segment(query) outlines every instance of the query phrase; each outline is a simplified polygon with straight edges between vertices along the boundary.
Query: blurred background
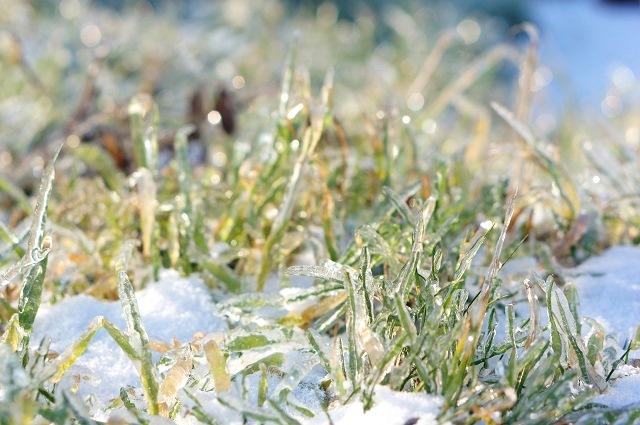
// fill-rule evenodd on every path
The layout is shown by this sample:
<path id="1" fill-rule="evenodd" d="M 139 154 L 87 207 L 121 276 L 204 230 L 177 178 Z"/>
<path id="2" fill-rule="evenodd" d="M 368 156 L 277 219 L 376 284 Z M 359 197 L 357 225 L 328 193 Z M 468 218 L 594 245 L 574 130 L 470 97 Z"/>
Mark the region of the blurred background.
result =
<path id="1" fill-rule="evenodd" d="M 530 21 L 539 29 L 538 64 L 534 74 L 532 124 L 541 134 L 552 135 L 562 117 L 575 113 L 614 118 L 638 103 L 638 79 L 640 75 L 640 3 L 636 1 L 578 0 L 464 0 L 450 1 L 406 0 L 306 1 L 300 0 L 174 1 L 76 0 L 46 1 L 0 0 L 0 76 L 0 144 L 13 144 L 18 152 L 51 136 L 53 130 L 70 125 L 67 118 L 77 113 L 82 96 L 94 95 L 98 111 L 112 114 L 138 92 L 153 94 L 164 114 L 163 123 L 168 127 L 179 125 L 189 113 L 189 97 L 200 86 L 207 100 L 224 88 L 240 109 L 273 109 L 273 104 L 260 102 L 277 92 L 288 53 L 297 45 L 297 61 L 307 67 L 313 88 L 320 86 L 328 70 L 335 70 L 339 108 L 347 115 L 362 112 L 363 100 L 354 94 L 367 93 L 364 109 L 395 107 L 415 112 L 429 104 L 428 93 L 407 93 L 408 99 L 399 100 L 414 84 L 426 57 L 436 48 L 440 36 L 449 31 L 457 38 L 427 85 L 440 87 L 480 53 L 502 42 L 527 47 L 530 38 L 513 26 Z M 491 64 L 487 79 L 479 81 L 477 93 L 484 87 L 483 108 L 492 99 L 511 99 L 509 83 L 517 74 L 517 65 L 505 57 Z"/>
<path id="2" fill-rule="evenodd" d="M 534 23 L 540 30 L 541 36 L 540 51 L 542 61 L 548 63 L 554 75 L 552 86 L 556 104 L 602 111 L 607 116 L 614 115 L 620 108 L 621 101 L 614 100 L 617 91 L 624 91 L 631 86 L 640 71 L 640 0 L 502 0 L 406 1 L 366 0 L 344 1 L 335 0 L 331 2 L 337 10 L 339 19 L 355 22 L 364 13 L 375 17 L 376 37 L 379 42 L 392 35 L 394 27 L 385 20 L 385 12 L 392 7 L 405 7 L 417 3 L 438 9 L 448 9 L 449 20 L 467 16 L 484 16 L 493 17 L 498 27 L 511 27 L 526 21 Z M 327 0 L 286 0 L 287 12 L 292 15 L 316 10 L 324 4 Z M 196 16 L 203 2 L 196 0 L 182 1 L 181 10 L 185 17 Z M 94 0 L 94 3 L 124 11 L 130 2 L 123 0 Z M 158 10 L 168 7 L 167 0 L 153 0 L 148 3 Z"/>

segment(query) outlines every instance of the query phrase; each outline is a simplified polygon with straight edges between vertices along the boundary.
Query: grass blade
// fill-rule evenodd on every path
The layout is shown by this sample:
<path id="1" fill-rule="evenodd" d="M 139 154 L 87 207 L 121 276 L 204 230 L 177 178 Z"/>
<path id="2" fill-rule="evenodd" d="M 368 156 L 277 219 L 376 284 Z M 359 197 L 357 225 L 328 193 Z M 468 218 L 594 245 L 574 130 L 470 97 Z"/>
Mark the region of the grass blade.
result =
<path id="1" fill-rule="evenodd" d="M 224 355 L 222 353 L 214 340 L 210 340 L 205 343 L 204 348 L 205 356 L 215 383 L 216 392 L 219 394 L 230 390 L 231 386 L 231 380 Z"/>
<path id="2" fill-rule="evenodd" d="M 158 399 L 159 387 L 157 373 L 153 362 L 147 334 L 142 322 L 135 295 L 133 288 L 128 278 L 126 271 L 121 269 L 117 273 L 118 294 L 120 299 L 125 320 L 127 327 L 127 333 L 131 345 L 136 351 L 136 361 L 134 361 L 141 377 L 142 386 L 147 402 L 149 413 L 158 415 L 159 411 Z"/>
<path id="3" fill-rule="evenodd" d="M 0 287 L 6 286 L 19 272 L 23 272 L 43 260 L 48 252 L 49 247 L 43 245 L 44 236 L 46 225 L 46 214 L 49 200 L 52 190 L 55 173 L 54 165 L 62 147 L 61 144 L 55 152 L 52 159 L 45 169 L 42 176 L 36 204 L 33 214 L 33 220 L 30 228 L 28 241 L 24 256 L 14 265 L 5 270 L 0 279 Z"/>

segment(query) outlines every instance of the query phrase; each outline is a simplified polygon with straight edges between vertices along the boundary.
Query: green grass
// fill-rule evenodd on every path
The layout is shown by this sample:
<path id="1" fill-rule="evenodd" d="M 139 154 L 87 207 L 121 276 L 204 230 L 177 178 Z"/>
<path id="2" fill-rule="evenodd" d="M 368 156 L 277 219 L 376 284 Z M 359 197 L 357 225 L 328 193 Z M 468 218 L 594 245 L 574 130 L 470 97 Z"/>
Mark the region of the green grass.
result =
<path id="1" fill-rule="evenodd" d="M 555 265 L 579 262 L 613 244 L 638 242 L 640 224 L 635 174 L 627 172 L 639 159 L 630 142 L 621 136 L 600 147 L 611 161 L 577 143 L 584 129 L 579 117 L 563 119 L 552 144 L 537 136 L 530 123 L 532 70 L 535 66 L 536 29 L 525 27 L 532 44 L 521 49 L 506 38 L 465 46 L 454 31 L 433 17 L 423 18 L 433 25 L 407 33 L 391 21 L 392 34 L 378 45 L 365 10 L 357 37 L 352 23 L 331 21 L 325 12 L 292 17 L 271 1 L 242 26 L 214 8 L 202 10 L 210 21 L 194 18 L 190 28 L 197 36 L 155 58 L 156 39 L 176 42 L 182 23 L 169 12 L 155 18 L 133 10 L 118 23 L 125 29 L 138 19 L 150 29 L 134 36 L 111 34 L 107 28 L 117 17 L 108 11 L 93 11 L 117 47 L 105 57 L 78 44 L 79 20 L 60 25 L 37 9 L 24 12 L 40 27 L 2 42 L 11 47 L 42 40 L 48 29 L 74 47 L 71 54 L 61 46 L 37 47 L 32 57 L 1 56 L 0 99 L 18 97 L 35 118 L 10 137 L 11 123 L 0 123 L 3 149 L 14 157 L 10 172 L 0 178 L 3 219 L 0 252 L 2 271 L 0 374 L 0 423 L 31 423 L 35 417 L 54 423 L 94 423 L 83 400 L 59 380 L 103 327 L 137 367 L 147 408 L 135 407 L 124 388 L 112 407 L 125 406 L 133 422 L 146 423 L 154 414 L 171 418 L 186 410 L 203 423 L 221 423 L 196 397 L 203 393 L 255 421 L 293 424 L 312 413 L 288 398 L 317 363 L 328 373 L 318 387 L 324 407 L 359 400 L 370 410 L 376 385 L 444 397 L 441 422 L 531 423 L 625 421 L 637 416 L 637 410 L 603 408 L 588 402 L 611 383 L 611 372 L 627 358 L 616 354 L 637 346 L 637 340 L 613 350 L 599 323 L 585 319 L 592 332 L 585 336 L 575 288 L 564 282 Z M 202 275 L 233 327 L 221 337 L 169 349 L 156 364 L 133 291 L 150 283 L 163 267 Z M 80 293 L 121 302 L 126 331 L 98 316 L 79 340 L 57 357 L 29 338 L 42 299 L 55 301 Z M 230 137 L 211 124 L 200 123 L 200 139 L 217 161 L 190 163 L 190 124 L 178 104 L 212 73 L 229 85 L 230 75 L 215 65 L 227 60 L 248 86 L 236 89 L 239 131 Z M 534 274 L 516 285 L 504 285 L 501 268 L 511 257 L 533 256 L 547 269 L 544 278 Z M 211 24 L 252 53 L 240 56 L 206 42 Z M 78 144 L 92 130 L 113 134 L 133 168 L 119 168 L 105 137 Z M 316 284 L 297 293 L 279 293 L 269 284 L 274 277 L 282 288 L 295 276 L 312 276 Z M 279 343 L 281 347 L 231 374 L 227 362 Z M 263 306 L 286 307 L 308 299 L 311 306 L 275 317 L 260 317 Z M 79 102 L 79 80 L 104 92 Z M 317 266 L 292 265 L 300 254 L 313 251 Z M 294 365 L 286 359 L 290 348 L 310 355 Z M 516 316 L 514 302 L 529 302 L 530 315 Z M 153 58 L 163 64 L 160 76 L 143 64 Z M 201 68 L 185 72 L 176 64 L 193 59 Z M 419 93 L 426 106 L 412 109 L 407 100 Z M 168 163 L 158 168 L 162 148 L 174 152 Z M 77 65 L 62 65 L 64 52 L 74 55 Z M 504 321 L 506 338 L 497 341 L 498 321 Z M 517 68 L 518 76 L 505 80 L 500 72 Z M 152 85 L 157 98 L 136 95 Z M 302 29 L 296 43 L 290 35 L 294 25 Z M 624 134 L 623 119 L 610 125 Z M 248 395 L 252 386 L 257 388 L 257 404 Z M 589 183 L 595 174 L 601 178 L 599 187 Z M 547 315 L 549 325 L 540 327 L 540 316 Z M 89 69 L 100 66 L 99 78 Z M 265 325 L 250 325 L 258 317 Z"/>

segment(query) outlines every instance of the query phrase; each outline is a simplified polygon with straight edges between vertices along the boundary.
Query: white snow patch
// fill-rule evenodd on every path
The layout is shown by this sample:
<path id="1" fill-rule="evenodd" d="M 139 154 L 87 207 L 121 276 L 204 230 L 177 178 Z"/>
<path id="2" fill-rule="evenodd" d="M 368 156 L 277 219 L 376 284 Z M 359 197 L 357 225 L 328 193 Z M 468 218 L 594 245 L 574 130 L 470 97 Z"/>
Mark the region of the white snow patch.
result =
<path id="1" fill-rule="evenodd" d="M 632 338 L 636 328 L 640 323 L 640 248 L 629 246 L 618 246 L 610 249 L 598 256 L 591 258 L 570 272 L 579 294 L 582 316 L 594 318 L 604 327 L 605 331 L 617 333 L 619 341 Z"/>
<path id="2" fill-rule="evenodd" d="M 434 425 L 438 423 L 436 419 L 445 401 L 442 397 L 415 393 L 397 392 L 383 386 L 376 386 L 374 396 L 375 406 L 368 411 L 363 413 L 363 404 L 359 401 L 350 403 L 344 406 L 339 407 L 329 412 L 331 419 L 335 425 L 346 425 L 362 423 L 369 425 L 402 425 L 408 422 L 417 425 Z M 308 425 L 319 425 L 328 423 L 326 416 L 321 414 L 316 416 Z"/>
<path id="3" fill-rule="evenodd" d="M 640 374 L 636 374 L 620 378 L 615 381 L 614 385 L 608 389 L 605 393 L 598 396 L 593 399 L 593 402 L 603 404 L 613 408 L 619 408 L 633 404 L 635 405 L 640 404 Z"/>

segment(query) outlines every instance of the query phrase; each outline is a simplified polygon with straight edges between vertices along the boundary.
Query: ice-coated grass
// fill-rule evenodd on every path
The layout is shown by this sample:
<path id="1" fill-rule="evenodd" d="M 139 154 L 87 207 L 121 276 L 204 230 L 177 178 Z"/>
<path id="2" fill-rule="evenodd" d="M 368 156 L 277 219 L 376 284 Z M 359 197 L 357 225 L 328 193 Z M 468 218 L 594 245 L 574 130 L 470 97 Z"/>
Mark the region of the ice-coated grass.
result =
<path id="1" fill-rule="evenodd" d="M 381 41 L 368 24 L 366 12 L 354 22 L 332 20 L 331 4 L 312 16 L 284 17 L 278 2 L 266 2 L 248 16 L 233 14 L 238 0 L 202 7 L 206 22 L 194 17 L 188 26 L 168 12 L 150 17 L 134 10 L 115 26 L 149 27 L 131 39 L 109 33 L 114 13 L 82 6 L 76 11 L 121 43 L 115 53 L 96 49 L 96 62 L 62 69 L 51 52 L 36 50 L 28 59 L 43 60 L 42 77 L 34 81 L 31 67 L 2 60 L 9 72 L 0 85 L 0 95 L 11 97 L 19 85 L 41 135 L 24 128 L 18 135 L 31 134 L 27 150 L 11 146 L 12 168 L 0 180 L 3 221 L 0 226 L 1 256 L 0 423 L 137 423 L 162 422 L 222 424 L 263 423 L 291 424 L 346 423 L 360 420 L 404 423 L 597 423 L 638 418 L 634 407 L 600 404 L 617 381 L 633 376 L 640 327 L 630 319 L 611 325 L 593 305 L 594 289 L 584 283 L 585 302 L 581 308 L 577 285 L 599 270 L 569 268 L 613 244 L 638 242 L 640 232 L 634 168 L 638 161 L 634 124 L 622 123 L 621 136 L 603 147 L 605 156 L 567 140 L 561 128 L 553 145 L 538 136 L 531 116 L 537 43 L 536 30 L 528 23 L 518 28 L 530 37 L 525 48 L 505 38 L 462 46 L 463 34 L 447 25 L 404 25 L 425 18 L 419 11 L 393 6 L 382 20 L 395 34 Z M 189 64 L 208 81 L 208 70 L 234 87 L 232 107 L 201 100 L 211 95 L 176 63 Z M 103 383 L 110 391 L 90 393 L 102 353 L 122 368 L 133 366 L 125 384 Z M 75 105 L 76 86 L 63 78 L 59 91 L 52 81 L 64 73 L 82 75 L 109 94 L 84 97 Z M 505 271 L 505 262 L 532 257 L 537 270 Z M 57 22 L 35 7 L 24 12 L 50 30 Z M 71 22 L 56 34 L 73 44 L 79 29 Z M 186 114 L 178 110 L 176 97 L 195 91 Z M 300 24 L 299 38 L 280 35 L 276 28 Z M 230 46 L 210 38 L 210 24 L 220 29 Z M 230 113 L 239 124 L 237 131 L 221 131 Z M 164 42 L 161 59 L 154 46 L 179 34 L 181 43 Z M 180 338 L 157 330 L 189 328 Z M 60 107 L 43 114 L 44 96 Z M 153 60 L 165 63 L 164 74 L 154 74 Z M 280 46 L 295 39 L 288 58 Z M 40 189 L 29 193 L 38 176 Z"/>

